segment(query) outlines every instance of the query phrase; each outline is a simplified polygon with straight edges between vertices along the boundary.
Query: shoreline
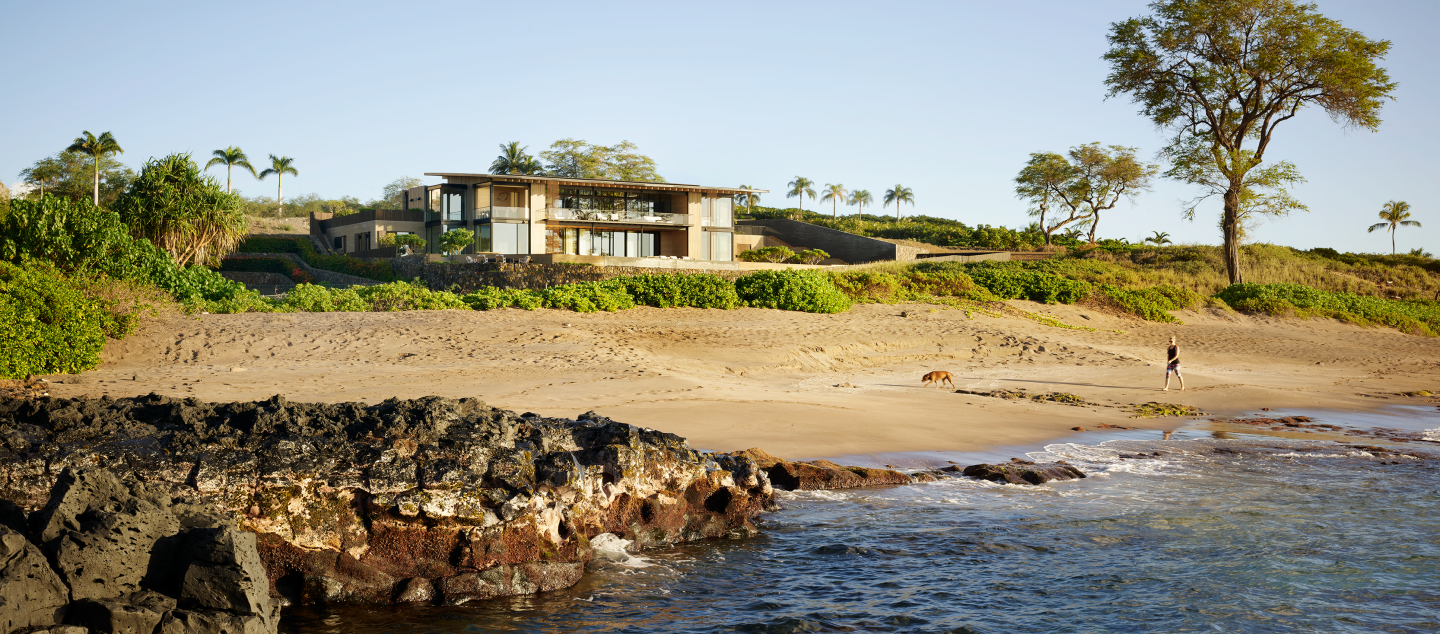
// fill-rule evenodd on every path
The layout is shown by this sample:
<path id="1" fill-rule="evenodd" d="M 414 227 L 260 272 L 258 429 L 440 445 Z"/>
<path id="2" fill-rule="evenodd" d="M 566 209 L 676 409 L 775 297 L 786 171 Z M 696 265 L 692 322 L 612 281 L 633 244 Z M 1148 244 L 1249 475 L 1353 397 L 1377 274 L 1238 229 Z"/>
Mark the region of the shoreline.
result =
<path id="1" fill-rule="evenodd" d="M 845 314 L 821 315 L 761 309 L 718 310 L 641 308 L 614 313 L 524 310 L 214 315 L 160 319 L 106 348 L 101 367 L 81 375 L 51 376 L 50 394 L 64 397 L 163 395 L 212 401 L 259 401 L 278 393 L 295 402 L 379 402 L 391 397 L 479 397 L 495 407 L 569 419 L 590 410 L 620 421 L 677 434 L 706 450 L 735 451 L 756 447 L 793 460 L 913 451 L 965 452 L 1036 444 L 1068 436 L 1077 425 L 1095 436 L 1114 432 L 1095 428 L 1102 424 L 1169 430 L 1183 423 L 1171 418 L 1130 418 L 1123 406 L 1154 401 L 1189 406 L 1217 416 L 1253 415 L 1263 409 L 1377 410 L 1399 403 L 1421 403 L 1395 394 L 1440 387 L 1440 340 L 1322 320 L 1290 320 L 1181 310 L 1185 324 L 1158 324 L 1071 306 L 1014 302 L 1022 308 L 1095 331 L 1061 329 L 1014 317 L 992 318 L 923 305 L 857 305 Z M 1087 406 L 985 397 L 920 386 L 919 375 L 936 368 L 951 371 L 958 389 L 980 391 L 1025 389 L 1027 395 L 1072 394 Z M 1181 341 L 1188 390 L 1162 392 L 1164 340 L 1174 333 Z"/>

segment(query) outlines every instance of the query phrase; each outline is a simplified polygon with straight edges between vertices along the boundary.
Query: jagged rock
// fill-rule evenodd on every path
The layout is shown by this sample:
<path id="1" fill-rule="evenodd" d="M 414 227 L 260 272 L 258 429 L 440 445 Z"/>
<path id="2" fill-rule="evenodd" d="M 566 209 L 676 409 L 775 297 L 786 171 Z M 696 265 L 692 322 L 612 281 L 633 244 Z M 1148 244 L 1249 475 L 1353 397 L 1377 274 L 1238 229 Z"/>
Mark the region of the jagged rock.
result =
<path id="1" fill-rule="evenodd" d="M 1007 464 L 986 464 L 972 465 L 964 468 L 961 475 L 1002 483 L 1037 485 L 1054 480 L 1069 480 L 1086 478 L 1085 474 L 1075 467 L 1064 464 L 1042 465 L 1019 463 Z"/>
<path id="2" fill-rule="evenodd" d="M 175 536 L 180 530 L 179 521 L 167 510 L 170 502 L 139 482 L 132 488 L 124 486 L 113 474 L 103 470 L 76 472 L 68 469 L 60 475 L 50 501 L 38 516 L 39 538 L 53 556 L 57 570 L 70 589 L 70 598 L 75 601 L 112 599 L 138 591 L 147 575 L 153 579 L 164 571 L 151 569 L 152 559 L 168 563 L 174 559 Z"/>
<path id="3" fill-rule="evenodd" d="M 0 497 L 31 513 L 47 504 L 56 473 L 73 466 L 107 464 L 118 476 L 114 482 L 70 482 L 53 510 L 36 515 L 36 525 L 58 545 L 103 529 L 140 530 L 138 541 L 170 530 L 181 538 L 155 543 L 183 560 L 202 529 L 239 528 L 219 540 L 237 544 L 253 533 L 265 594 L 278 593 L 291 602 L 443 603 L 556 589 L 576 583 L 590 554 L 588 538 L 610 532 L 634 542 L 636 550 L 705 538 L 749 536 L 755 532 L 752 517 L 775 506 L 770 474 L 748 457 L 701 454 L 677 436 L 616 422 L 591 411 L 573 420 L 498 410 L 476 399 L 392 399 L 377 405 L 292 403 L 280 396 L 254 403 L 214 403 L 152 395 L 135 398 L 0 400 Z M 123 567 L 88 592 L 95 603 L 146 587 L 162 588 L 181 601 L 158 629 L 233 627 L 197 613 L 222 606 L 250 611 L 267 628 L 264 606 L 255 597 L 256 568 L 238 559 L 221 564 L 199 556 L 165 582 Z M 130 488 L 132 480 L 147 483 L 124 508 L 107 502 L 105 491 Z M 170 524 L 156 523 L 161 510 L 167 510 Z"/>
<path id="4" fill-rule="evenodd" d="M 893 470 L 840 465 L 827 460 L 819 460 L 804 462 L 788 462 L 773 456 L 757 448 L 727 454 L 731 458 L 750 459 L 759 466 L 766 465 L 762 473 L 768 475 L 769 483 L 784 490 L 830 490 L 882 485 L 909 484 L 917 481 L 915 477 Z"/>
<path id="5" fill-rule="evenodd" d="M 59 621 L 63 608 L 69 601 L 68 590 L 37 547 L 27 541 L 24 534 L 0 525 L 0 632 L 12 632 L 34 627 L 53 626 Z"/>

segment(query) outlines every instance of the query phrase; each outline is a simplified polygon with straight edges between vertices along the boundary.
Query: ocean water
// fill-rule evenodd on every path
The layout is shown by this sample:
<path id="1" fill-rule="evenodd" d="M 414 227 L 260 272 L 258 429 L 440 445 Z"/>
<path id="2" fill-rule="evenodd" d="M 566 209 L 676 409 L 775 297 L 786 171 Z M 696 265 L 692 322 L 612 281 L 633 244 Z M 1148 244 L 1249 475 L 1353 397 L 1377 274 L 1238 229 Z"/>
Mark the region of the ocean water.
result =
<path id="1" fill-rule="evenodd" d="M 577 587 L 552 593 L 445 607 L 287 608 L 282 633 L 578 632 L 1440 632 L 1440 446 L 1418 443 L 1395 445 L 1407 451 L 1429 452 L 1429 459 L 1397 459 L 1298 434 L 1269 435 L 1197 425 L 1162 441 L 1158 433 L 1134 432 L 1104 443 L 1059 442 L 1028 454 L 1034 460 L 1064 459 L 1092 475 L 1085 480 L 1026 487 L 955 478 L 909 486 L 830 492 L 782 493 L 784 511 L 764 517 L 761 537 L 744 541 L 713 541 L 653 552 L 621 562 L 597 562 Z M 1349 424 L 1396 427 L 1440 437 L 1440 416 L 1417 407 L 1379 420 L 1354 416 Z M 1344 423 L 1337 414 L 1312 414 L 1326 422 Z"/>

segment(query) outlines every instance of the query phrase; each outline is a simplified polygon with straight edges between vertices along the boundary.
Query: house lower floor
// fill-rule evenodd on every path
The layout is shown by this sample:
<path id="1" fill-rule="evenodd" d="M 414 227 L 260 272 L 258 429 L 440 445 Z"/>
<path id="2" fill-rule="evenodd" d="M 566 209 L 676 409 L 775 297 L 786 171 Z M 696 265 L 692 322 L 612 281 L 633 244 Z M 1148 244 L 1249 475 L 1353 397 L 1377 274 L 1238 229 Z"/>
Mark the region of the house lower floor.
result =
<path id="1" fill-rule="evenodd" d="M 471 243 L 460 253 L 516 255 L 561 254 L 622 257 L 673 257 L 708 260 L 732 260 L 735 253 L 734 230 L 688 226 L 662 227 L 548 221 L 543 224 L 524 222 L 493 220 L 472 222 L 431 222 L 424 230 L 428 253 L 441 253 L 441 237 L 446 233 L 461 229 L 473 232 Z"/>

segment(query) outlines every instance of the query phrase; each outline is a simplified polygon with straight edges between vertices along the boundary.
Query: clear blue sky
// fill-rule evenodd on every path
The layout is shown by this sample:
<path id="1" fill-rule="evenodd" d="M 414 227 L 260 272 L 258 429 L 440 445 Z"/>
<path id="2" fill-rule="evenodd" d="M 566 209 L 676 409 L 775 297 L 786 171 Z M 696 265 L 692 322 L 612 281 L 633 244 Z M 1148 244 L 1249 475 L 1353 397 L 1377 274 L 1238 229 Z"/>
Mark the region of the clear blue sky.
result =
<path id="1" fill-rule="evenodd" d="M 294 157 L 301 176 L 286 179 L 287 196 L 306 192 L 369 199 L 395 177 L 441 171 L 485 171 L 502 141 L 519 140 L 536 152 L 565 136 L 608 145 L 628 138 L 654 158 L 668 181 L 771 189 L 761 204 L 785 206 L 784 184 L 796 175 L 880 194 L 898 182 L 914 189 L 917 203 L 903 212 L 955 218 L 971 224 L 1022 226 L 1029 221 L 1010 183 L 1030 151 L 1059 151 L 1089 141 L 1136 146 L 1148 158 L 1163 144 L 1161 136 L 1127 100 L 1103 100 L 1107 24 L 1146 12 L 1142 0 L 1020 3 L 946 2 L 481 3 L 477 2 L 7 3 L 0 52 L 8 77 L 0 112 L 0 181 L 15 183 L 19 170 L 65 146 L 83 130 L 112 131 L 127 151 L 120 159 L 135 168 L 149 156 L 241 146 L 259 166 L 269 152 Z M 1426 228 L 1401 231 L 1400 247 L 1440 250 L 1440 196 L 1431 185 L 1440 171 L 1436 60 L 1440 60 L 1440 2 L 1319 0 L 1320 11 L 1395 47 L 1385 64 L 1401 86 L 1378 133 L 1346 131 L 1315 109 L 1280 127 L 1267 159 L 1294 161 L 1310 181 L 1294 192 L 1313 212 L 1263 225 L 1254 239 L 1301 247 L 1330 246 L 1349 251 L 1388 251 L 1389 237 L 1364 232 L 1386 200 L 1408 200 Z M 1104 216 L 1100 235 L 1138 239 L 1153 230 L 1167 231 L 1183 242 L 1217 243 L 1218 202 L 1193 224 L 1179 219 L 1179 204 L 1192 190 L 1169 182 Z M 236 178 L 245 194 L 273 193 L 273 182 L 256 182 L 247 175 Z"/>

